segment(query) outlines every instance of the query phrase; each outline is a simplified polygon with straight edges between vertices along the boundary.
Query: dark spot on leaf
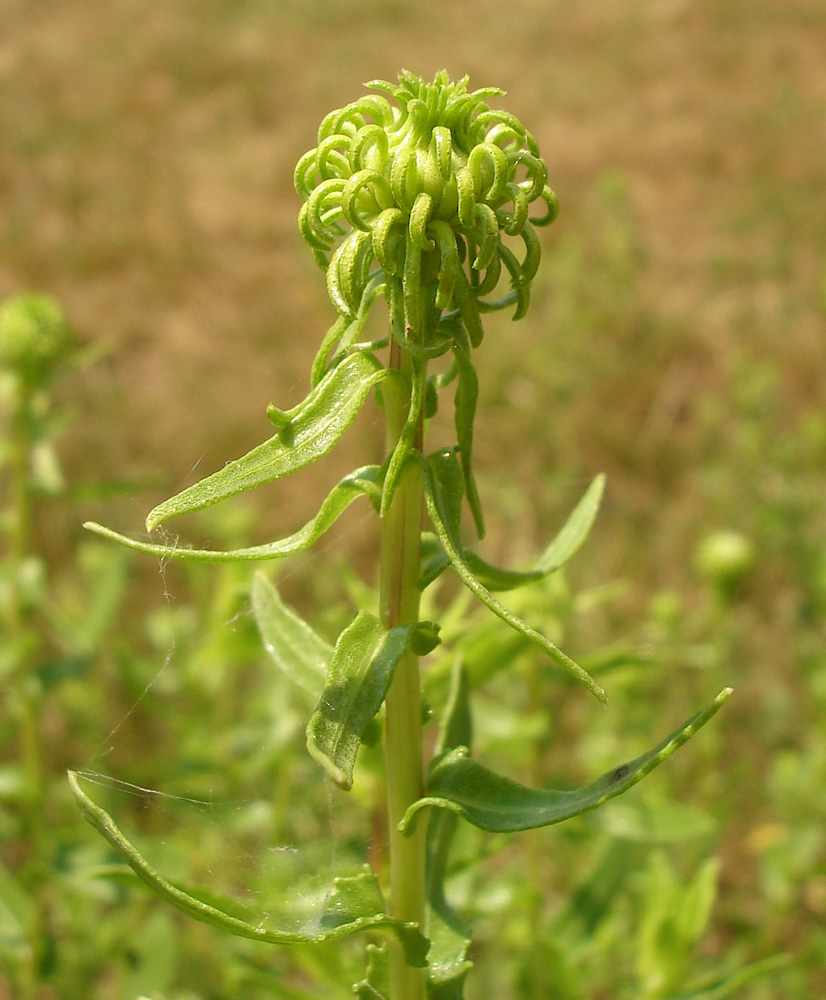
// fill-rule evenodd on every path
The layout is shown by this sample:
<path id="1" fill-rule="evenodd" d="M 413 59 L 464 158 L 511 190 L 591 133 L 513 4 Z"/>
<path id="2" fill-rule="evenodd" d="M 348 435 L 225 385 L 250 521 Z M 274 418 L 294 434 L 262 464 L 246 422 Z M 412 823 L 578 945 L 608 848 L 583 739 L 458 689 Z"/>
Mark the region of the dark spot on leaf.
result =
<path id="1" fill-rule="evenodd" d="M 609 787 L 623 780 L 628 774 L 630 769 L 627 764 L 623 764 L 614 769 L 610 774 L 608 780 Z"/>

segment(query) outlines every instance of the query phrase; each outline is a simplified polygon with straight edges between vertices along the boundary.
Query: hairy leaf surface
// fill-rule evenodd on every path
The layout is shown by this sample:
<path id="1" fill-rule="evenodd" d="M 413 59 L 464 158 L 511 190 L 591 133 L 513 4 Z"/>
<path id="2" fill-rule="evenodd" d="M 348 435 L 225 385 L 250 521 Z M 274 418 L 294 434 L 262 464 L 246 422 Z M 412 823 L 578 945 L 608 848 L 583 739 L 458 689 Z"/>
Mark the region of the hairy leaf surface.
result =
<path id="1" fill-rule="evenodd" d="M 328 494 L 315 517 L 293 534 L 271 542 L 234 550 L 197 549 L 146 542 L 130 538 L 94 522 L 84 523 L 85 528 L 131 549 L 167 560 L 212 563 L 223 563 L 266 560 L 285 557 L 310 548 L 335 522 L 352 502 L 362 496 L 367 496 L 377 507 L 381 493 L 381 467 L 372 465 L 360 468 L 344 477 Z"/>
<path id="2" fill-rule="evenodd" d="M 147 529 L 151 530 L 169 519 L 207 507 L 235 495 L 284 477 L 314 462 L 329 452 L 352 423 L 372 387 L 395 374 L 384 368 L 371 353 L 360 351 L 350 355 L 328 373 L 297 407 L 282 414 L 279 422 L 287 421 L 277 434 L 245 455 L 154 508 L 147 518 Z"/>

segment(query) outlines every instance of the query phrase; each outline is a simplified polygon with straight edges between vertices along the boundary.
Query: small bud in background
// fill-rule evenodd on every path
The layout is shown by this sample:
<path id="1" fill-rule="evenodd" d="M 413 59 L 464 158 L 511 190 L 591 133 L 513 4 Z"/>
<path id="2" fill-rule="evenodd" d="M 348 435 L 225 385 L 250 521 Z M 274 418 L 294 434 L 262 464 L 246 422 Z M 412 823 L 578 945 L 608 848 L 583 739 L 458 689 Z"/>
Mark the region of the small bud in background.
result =
<path id="1" fill-rule="evenodd" d="M 694 563 L 696 570 L 703 579 L 722 589 L 729 590 L 737 586 L 754 567 L 756 560 L 756 553 L 754 545 L 751 540 L 741 533 L 730 530 L 718 530 L 707 535 L 702 539 L 695 550 Z"/>
<path id="2" fill-rule="evenodd" d="M 0 366 L 15 370 L 26 383 L 35 384 L 43 381 L 53 367 L 65 357 L 71 348 L 72 340 L 71 330 L 62 308 L 56 300 L 46 294 L 24 293 L 7 298 L 0 305 Z"/>

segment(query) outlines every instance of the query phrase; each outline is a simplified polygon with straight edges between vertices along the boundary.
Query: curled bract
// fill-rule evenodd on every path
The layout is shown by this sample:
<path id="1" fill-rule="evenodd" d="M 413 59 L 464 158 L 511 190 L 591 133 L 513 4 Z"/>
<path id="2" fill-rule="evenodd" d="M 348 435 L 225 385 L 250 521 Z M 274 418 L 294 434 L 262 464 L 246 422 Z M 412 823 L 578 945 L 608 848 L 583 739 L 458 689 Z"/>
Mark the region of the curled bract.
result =
<path id="1" fill-rule="evenodd" d="M 326 273 L 329 296 L 343 320 L 355 321 L 363 312 L 363 296 L 381 283 L 389 309 L 392 335 L 408 350 L 424 358 L 442 355 L 458 341 L 477 346 L 482 334 L 479 313 L 514 306 L 514 319 L 523 316 L 528 306 L 530 285 L 539 264 L 540 248 L 533 226 L 550 224 L 559 212 L 556 197 L 547 184 L 547 170 L 533 135 L 511 113 L 487 108 L 487 100 L 503 93 L 495 87 L 468 92 L 467 77 L 453 83 L 443 70 L 430 83 L 403 71 L 397 84 L 377 80 L 368 85 L 375 92 L 325 116 L 318 131 L 318 145 L 299 160 L 293 180 L 303 201 L 298 228 Z M 496 291 L 502 277 L 509 279 L 510 287 L 497 296 Z"/>

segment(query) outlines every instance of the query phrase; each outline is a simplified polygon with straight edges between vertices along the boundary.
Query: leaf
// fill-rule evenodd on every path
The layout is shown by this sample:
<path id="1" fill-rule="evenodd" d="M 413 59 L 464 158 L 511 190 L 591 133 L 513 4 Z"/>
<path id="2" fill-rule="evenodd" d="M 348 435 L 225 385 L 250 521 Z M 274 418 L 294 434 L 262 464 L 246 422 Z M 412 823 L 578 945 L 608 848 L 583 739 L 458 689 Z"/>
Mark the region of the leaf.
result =
<path id="1" fill-rule="evenodd" d="M 459 817 L 451 811 L 440 810 L 431 816 L 427 832 L 427 933 L 432 943 L 427 974 L 429 999 L 434 1000 L 461 1000 L 464 981 L 472 964 L 467 955 L 471 942 L 469 930 L 452 908 L 445 897 L 444 884 L 450 848 Z M 436 754 L 442 754 L 461 746 L 471 746 L 472 726 L 466 674 L 460 660 L 456 659 L 452 670 L 450 694 L 441 720 L 436 749 Z"/>
<path id="2" fill-rule="evenodd" d="M 528 625 L 498 601 L 474 574 L 465 556 L 460 537 L 461 502 L 463 493 L 462 474 L 453 450 L 444 449 L 422 460 L 425 496 L 428 512 L 440 541 L 454 571 L 467 588 L 479 598 L 490 610 L 514 629 L 536 644 L 562 669 L 580 681 L 604 703 L 606 699 L 604 691 L 593 678 L 546 637 Z"/>
<path id="3" fill-rule="evenodd" d="M 438 641 L 437 628 L 428 622 L 403 624 L 388 631 L 377 617 L 366 611 L 360 611 L 354 620 L 340 635 L 328 668 L 326 684 L 316 710 L 307 727 L 307 748 L 312 757 L 339 786 L 346 790 L 351 788 L 356 756 L 365 730 L 383 704 L 397 663 L 410 650 L 420 655 L 435 647 Z"/>
<path id="4" fill-rule="evenodd" d="M 490 591 L 500 592 L 514 589 L 540 580 L 564 566 L 582 545 L 590 532 L 597 514 L 604 489 L 605 477 L 601 473 L 593 481 L 558 533 L 529 571 L 515 571 L 494 567 L 470 549 L 463 549 L 464 558 L 475 577 Z M 424 554 L 420 588 L 423 589 L 437 578 L 440 573 L 450 565 L 450 560 L 444 550 L 431 544 Z"/>
<path id="5" fill-rule="evenodd" d="M 410 390 L 408 412 L 397 441 L 388 460 L 384 481 L 381 500 L 381 516 L 385 517 L 389 509 L 402 473 L 421 427 L 421 417 L 425 394 L 425 366 L 421 358 L 411 357 Z"/>
<path id="6" fill-rule="evenodd" d="M 593 809 L 630 788 L 671 755 L 712 718 L 733 692 L 727 687 L 712 702 L 677 729 L 651 751 L 606 773 L 587 787 L 569 791 L 532 789 L 492 772 L 469 757 L 465 748 L 455 749 L 433 763 L 426 785 L 426 796 L 410 806 L 399 826 L 403 832 L 410 833 L 417 813 L 428 806 L 451 810 L 481 829 L 491 832 L 513 832 L 551 825 Z"/>
<path id="7" fill-rule="evenodd" d="M 255 925 L 227 912 L 172 883 L 156 872 L 119 829 L 110 815 L 87 796 L 80 787 L 77 773 L 70 771 L 68 777 L 70 787 L 85 818 L 99 831 L 146 885 L 167 902 L 193 918 L 237 936 L 274 944 L 309 944 L 338 939 L 361 931 L 380 930 L 395 934 L 404 948 L 406 961 L 412 966 L 423 967 L 429 943 L 415 924 L 403 922 L 388 915 L 375 875 L 367 865 L 358 874 L 335 878 L 320 911 L 310 917 L 285 921 L 286 926 L 274 926 L 267 916 Z"/>
<path id="8" fill-rule="evenodd" d="M 278 540 L 251 547 L 227 551 L 189 548 L 144 542 L 132 539 L 94 522 L 87 522 L 83 527 L 97 534 L 115 541 L 128 548 L 166 560 L 214 563 L 258 561 L 285 557 L 310 548 L 335 522 L 352 502 L 362 496 L 366 496 L 377 506 L 381 493 L 381 475 L 379 466 L 371 465 L 358 469 L 344 477 L 328 494 L 315 517 L 294 533 Z"/>
<path id="9" fill-rule="evenodd" d="M 390 985 L 389 960 L 386 945 L 367 944 L 368 965 L 364 979 L 354 985 L 353 991 L 358 1000 L 390 1000 Z"/>
<path id="10" fill-rule="evenodd" d="M 624 800 L 604 807 L 594 816 L 594 825 L 616 838 L 644 844 L 663 844 L 680 842 L 689 839 L 708 836 L 714 829 L 714 822 L 711 816 L 692 805 L 675 801 L 665 801 L 652 804 L 644 801 Z"/>
<path id="11" fill-rule="evenodd" d="M 0 862 L 0 944 L 24 945 L 26 941 L 26 928 L 30 925 L 35 903 L 27 891 L 9 871 Z"/>
<path id="12" fill-rule="evenodd" d="M 553 572 L 566 564 L 587 539 L 596 518 L 604 492 L 605 482 L 605 474 L 600 474 L 595 477 L 559 532 L 534 565 L 534 571 L 546 575 Z"/>
<path id="13" fill-rule="evenodd" d="M 151 530 L 169 519 L 210 506 L 239 493 L 282 478 L 310 464 L 329 452 L 352 423 L 372 387 L 395 373 L 383 368 L 379 361 L 368 352 L 359 351 L 350 355 L 328 373 L 298 406 L 281 416 L 290 420 L 277 434 L 245 455 L 154 508 L 147 518 L 147 530 Z"/>
<path id="14" fill-rule="evenodd" d="M 470 358 L 469 350 L 457 343 L 453 350 L 457 366 L 458 382 L 454 400 L 454 419 L 465 491 L 476 528 L 477 537 L 481 540 L 485 534 L 484 517 L 472 467 L 472 458 L 474 423 L 478 396 L 478 376 Z"/>
<path id="15" fill-rule="evenodd" d="M 276 588 L 260 570 L 255 574 L 251 590 L 252 610 L 266 651 L 278 668 L 299 688 L 312 697 L 314 703 L 318 701 L 324 688 L 327 665 L 333 657 L 333 648 L 327 643 L 291 608 L 284 604 Z"/>
<path id="16" fill-rule="evenodd" d="M 428 936 L 431 941 L 431 947 L 427 972 L 427 995 L 430 1000 L 462 1000 L 465 979 L 473 964 L 466 956 L 471 943 L 468 932 L 459 924 L 450 922 L 444 918 L 440 911 L 430 909 L 428 915 Z"/>
<path id="17" fill-rule="evenodd" d="M 720 977 L 698 989 L 693 990 L 689 993 L 674 994 L 667 1000 L 726 1000 L 730 997 L 742 995 L 738 991 L 748 983 L 762 976 L 771 974 L 794 964 L 793 956 L 781 953 L 748 965 L 730 974 Z"/>

